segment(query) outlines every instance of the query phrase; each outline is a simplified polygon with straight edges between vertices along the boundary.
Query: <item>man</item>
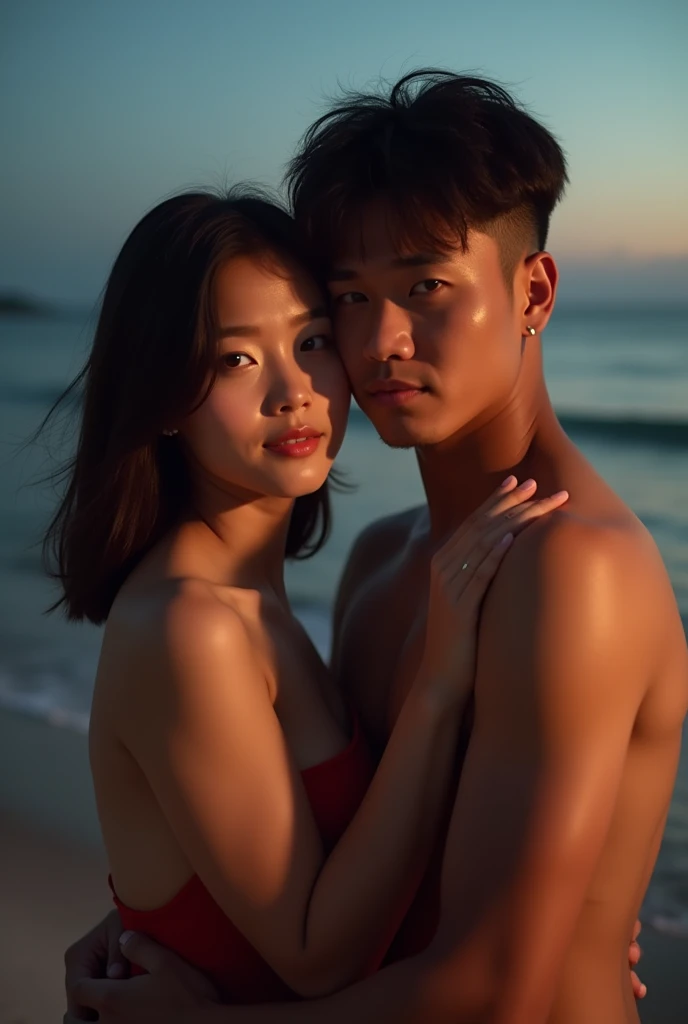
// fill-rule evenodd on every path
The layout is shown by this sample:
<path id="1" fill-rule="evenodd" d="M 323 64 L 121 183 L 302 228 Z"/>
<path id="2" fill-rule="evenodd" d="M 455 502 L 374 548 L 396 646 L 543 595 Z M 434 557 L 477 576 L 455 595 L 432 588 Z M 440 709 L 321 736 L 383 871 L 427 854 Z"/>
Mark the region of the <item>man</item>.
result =
<path id="1" fill-rule="evenodd" d="M 358 402 L 389 446 L 415 447 L 428 504 L 374 524 L 358 538 L 343 575 L 335 609 L 334 668 L 374 743 L 381 749 L 422 655 L 430 558 L 445 536 L 469 517 L 507 473 L 536 478 L 544 494 L 566 487 L 572 497 L 565 507 L 517 538 L 489 592 L 482 610 L 475 694 L 467 747 L 444 842 L 381 972 L 331 998 L 287 1006 L 220 1007 L 205 996 L 201 979 L 172 956 L 139 938 L 124 948 L 154 975 L 125 984 L 87 980 L 73 986 L 72 999 L 100 1008 L 102 1020 L 253 1022 L 463 1022 L 471 1024 L 623 1024 L 638 1020 L 627 968 L 628 938 L 656 859 L 675 776 L 688 693 L 688 660 L 685 639 L 668 578 L 650 536 L 565 436 L 552 409 L 543 378 L 541 337 L 554 307 L 558 269 L 545 248 L 549 219 L 567 181 L 563 154 L 553 137 L 492 82 L 438 72 L 416 72 L 398 82 L 387 96 L 349 97 L 311 127 L 292 165 L 289 179 L 294 210 L 328 268 L 338 342 Z"/>

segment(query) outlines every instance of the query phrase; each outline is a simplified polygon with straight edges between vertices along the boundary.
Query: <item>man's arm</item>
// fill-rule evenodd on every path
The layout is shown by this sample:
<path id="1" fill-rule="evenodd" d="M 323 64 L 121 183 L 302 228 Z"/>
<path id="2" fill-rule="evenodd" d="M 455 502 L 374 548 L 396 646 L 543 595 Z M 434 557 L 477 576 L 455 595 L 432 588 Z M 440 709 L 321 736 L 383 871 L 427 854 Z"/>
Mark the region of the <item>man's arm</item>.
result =
<path id="1" fill-rule="evenodd" d="M 476 687 L 475 724 L 451 821 L 443 863 L 441 924 L 429 950 L 335 996 L 326 1003 L 328 1019 L 342 1022 L 355 1013 L 358 1024 L 376 1019 L 417 1024 L 425 1020 L 501 1024 L 540 1024 L 547 1019 L 561 967 L 609 828 L 635 722 L 650 670 L 648 641 L 655 628 L 648 615 L 658 574 L 654 553 L 634 536 L 579 524 L 564 514 L 551 522 L 539 524 L 520 538 L 496 579 L 484 606 Z"/>
<path id="2" fill-rule="evenodd" d="M 450 826 L 443 866 L 441 923 L 436 937 L 426 953 L 387 969 L 325 1001 L 294 1009 L 293 1022 L 318 1020 L 318 1012 L 332 1022 L 419 1024 L 424 1021 L 483 1024 L 545 1024 L 554 997 L 559 973 L 611 821 L 637 711 L 643 699 L 649 667 L 645 638 L 653 634 L 646 603 L 638 604 L 638 592 L 650 596 L 655 566 L 633 537 L 580 525 L 561 515 L 559 523 L 542 524 L 520 538 L 495 581 L 484 608 L 476 690 L 476 719 Z M 240 1024 L 267 1023 L 271 1016 L 222 1016 L 219 1011 L 215 1019 Z"/>
<path id="3" fill-rule="evenodd" d="M 435 980 L 439 1004 L 462 1006 L 473 1015 L 467 1018 L 499 1024 L 537 1024 L 546 1020 L 555 994 L 559 973 L 610 825 L 636 716 L 643 698 L 649 669 L 647 607 L 638 605 L 641 577 L 650 571 L 642 552 L 638 556 L 633 538 L 572 523 L 565 520 L 524 537 L 485 606 L 476 692 L 476 719 L 448 837 L 442 878 L 442 922 L 434 944 L 439 970 Z"/>

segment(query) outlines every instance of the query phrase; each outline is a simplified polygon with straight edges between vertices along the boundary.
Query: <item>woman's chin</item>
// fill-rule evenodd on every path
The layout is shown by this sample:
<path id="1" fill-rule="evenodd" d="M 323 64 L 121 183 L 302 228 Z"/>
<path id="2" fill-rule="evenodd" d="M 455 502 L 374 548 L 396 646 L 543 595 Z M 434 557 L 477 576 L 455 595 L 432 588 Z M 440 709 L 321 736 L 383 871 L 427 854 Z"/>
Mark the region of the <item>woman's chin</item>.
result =
<path id="1" fill-rule="evenodd" d="M 327 467 L 326 471 L 305 470 L 299 474 L 286 474 L 278 479 L 273 479 L 269 492 L 275 496 L 292 499 L 296 499 L 318 491 L 326 481 L 331 467 Z"/>

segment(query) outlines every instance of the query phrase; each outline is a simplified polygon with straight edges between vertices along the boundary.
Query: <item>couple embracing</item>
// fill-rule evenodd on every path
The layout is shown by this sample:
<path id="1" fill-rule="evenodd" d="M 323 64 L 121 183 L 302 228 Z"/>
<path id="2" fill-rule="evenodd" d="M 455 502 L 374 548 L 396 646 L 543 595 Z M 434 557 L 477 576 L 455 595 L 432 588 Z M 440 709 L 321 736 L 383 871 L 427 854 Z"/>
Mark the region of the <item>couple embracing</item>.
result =
<path id="1" fill-rule="evenodd" d="M 67 491 L 48 535 L 69 616 L 106 624 L 91 717 L 91 763 L 116 910 L 67 952 L 68 1018 L 132 1024 L 367 1022 L 490 1024 L 632 1024 L 643 987 L 635 976 L 637 916 L 656 859 L 674 781 L 688 696 L 687 646 L 669 580 L 650 535 L 568 439 L 553 411 L 543 377 L 541 338 L 554 307 L 559 272 L 546 246 L 550 216 L 567 183 L 564 155 L 552 135 L 494 82 L 445 72 L 412 72 L 387 92 L 346 96 L 308 130 L 289 169 L 290 214 L 256 192 L 186 193 L 164 201 L 136 226 L 113 265 L 82 387 L 82 429 Z M 336 594 L 332 666 L 324 665 L 289 608 L 283 577 L 285 557 L 308 557 L 326 541 L 329 523 L 328 475 L 343 438 L 351 392 L 387 446 L 414 448 L 428 503 L 371 525 L 356 539 Z"/>

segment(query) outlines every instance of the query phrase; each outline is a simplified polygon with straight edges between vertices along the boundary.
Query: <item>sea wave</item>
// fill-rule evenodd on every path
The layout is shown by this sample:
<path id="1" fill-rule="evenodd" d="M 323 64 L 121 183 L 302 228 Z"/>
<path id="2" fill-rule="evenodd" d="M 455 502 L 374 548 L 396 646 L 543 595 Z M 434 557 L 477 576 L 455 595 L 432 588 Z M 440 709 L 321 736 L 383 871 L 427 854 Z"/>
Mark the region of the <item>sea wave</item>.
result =
<path id="1" fill-rule="evenodd" d="M 642 444 L 658 447 L 688 448 L 688 418 L 657 415 L 646 413 L 566 409 L 558 409 L 560 423 L 567 432 L 579 437 L 597 437 L 621 444 L 637 445 Z M 32 386 L 25 383 L 0 384 L 0 401 L 15 404 L 40 406 L 45 409 L 51 407 L 63 393 L 63 389 L 46 385 Z M 352 421 L 362 422 L 366 417 L 355 404 L 352 408 Z"/>
<path id="2" fill-rule="evenodd" d="M 76 650 L 68 656 L 54 652 L 47 646 L 44 651 L 34 652 L 32 660 L 0 665 L 0 707 L 41 719 L 52 725 L 67 728 L 80 733 L 88 733 L 92 685 L 96 673 L 98 656 L 97 650 Z M 302 604 L 295 607 L 295 612 L 323 659 L 329 659 L 332 629 L 329 610 L 319 606 Z"/>
<path id="3" fill-rule="evenodd" d="M 82 734 L 88 733 L 90 715 L 88 711 L 67 710 L 63 705 L 61 686 L 53 690 L 49 686 L 39 691 L 27 692 L 22 689 L 3 672 L 0 676 L 0 710 L 4 709 L 39 719 L 52 726 L 63 728 Z"/>
<path id="4" fill-rule="evenodd" d="M 597 436 L 617 442 L 635 445 L 644 444 L 656 447 L 688 448 L 688 419 L 635 416 L 631 414 L 621 415 L 592 414 L 573 412 L 559 412 L 559 420 L 566 431 L 577 436 Z"/>
<path id="5" fill-rule="evenodd" d="M 578 437 L 595 437 L 612 441 L 618 444 L 636 445 L 641 444 L 657 447 L 688 448 L 688 418 L 655 416 L 630 412 L 596 411 L 561 409 L 557 411 L 559 420 L 566 432 Z M 360 409 L 353 407 L 352 418 L 360 421 L 366 418 Z"/>

